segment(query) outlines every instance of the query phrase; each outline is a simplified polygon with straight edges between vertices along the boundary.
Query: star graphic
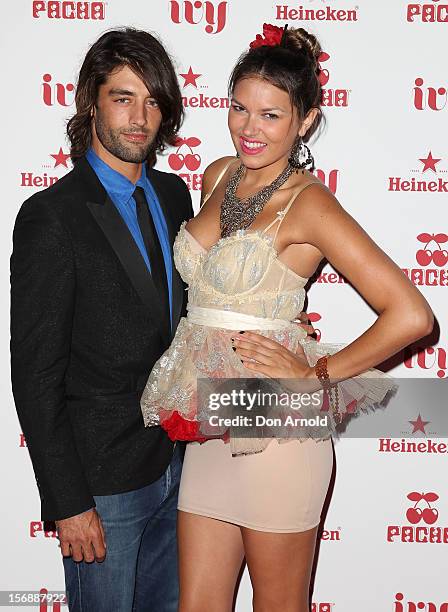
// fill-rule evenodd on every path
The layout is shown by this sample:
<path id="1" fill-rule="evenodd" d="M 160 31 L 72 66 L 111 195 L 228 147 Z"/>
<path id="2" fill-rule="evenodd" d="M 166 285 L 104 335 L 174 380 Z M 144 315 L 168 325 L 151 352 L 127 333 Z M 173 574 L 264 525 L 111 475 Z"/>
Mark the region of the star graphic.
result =
<path id="1" fill-rule="evenodd" d="M 183 88 L 187 87 L 187 85 L 192 85 L 196 88 L 197 88 L 197 84 L 196 82 L 199 77 L 203 75 L 197 74 L 192 71 L 191 65 L 187 73 L 180 73 L 180 76 L 184 78 L 184 83 Z"/>
<path id="2" fill-rule="evenodd" d="M 420 431 L 425 434 L 426 434 L 425 430 L 425 426 L 431 421 L 423 421 L 420 414 L 419 414 L 416 420 L 412 421 L 408 421 L 409 423 L 413 425 L 413 431 L 410 433 L 415 433 L 419 431 Z"/>
<path id="3" fill-rule="evenodd" d="M 426 172 L 429 169 L 434 170 L 432 171 L 437 172 L 436 168 L 436 164 L 440 162 L 442 158 L 433 158 L 432 154 L 431 150 L 426 158 L 419 158 L 419 162 L 420 161 L 423 163 L 424 167 L 422 171 L 422 172 Z"/>
<path id="4" fill-rule="evenodd" d="M 67 161 L 70 157 L 70 154 L 64 154 L 62 148 L 61 146 L 57 154 L 51 154 L 49 155 L 55 159 L 55 163 L 54 167 L 56 168 L 57 166 L 62 165 L 66 168 L 68 168 Z"/>

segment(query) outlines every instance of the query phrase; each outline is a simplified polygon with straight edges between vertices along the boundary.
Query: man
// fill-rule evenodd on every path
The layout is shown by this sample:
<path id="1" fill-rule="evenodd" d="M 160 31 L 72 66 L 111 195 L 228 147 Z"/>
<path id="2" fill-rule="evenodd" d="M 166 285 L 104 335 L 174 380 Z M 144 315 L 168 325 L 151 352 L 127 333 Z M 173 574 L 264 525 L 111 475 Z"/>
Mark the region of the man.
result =
<path id="1" fill-rule="evenodd" d="M 70 610 L 87 612 L 176 611 L 178 598 L 176 532 L 177 493 L 181 467 L 181 447 L 172 443 L 161 428 L 144 428 L 139 400 L 151 368 L 170 343 L 184 309 L 185 288 L 172 262 L 172 243 L 182 221 L 194 216 L 188 190 L 180 177 L 151 169 L 157 152 L 173 142 L 183 116 L 181 95 L 173 67 L 163 46 L 149 33 L 127 28 L 106 33 L 90 48 L 81 68 L 76 95 L 76 113 L 67 126 L 74 169 L 54 185 L 25 201 L 16 220 L 11 268 L 11 340 L 13 389 L 18 415 L 28 444 L 41 499 L 43 520 L 55 520 L 62 550 Z"/>

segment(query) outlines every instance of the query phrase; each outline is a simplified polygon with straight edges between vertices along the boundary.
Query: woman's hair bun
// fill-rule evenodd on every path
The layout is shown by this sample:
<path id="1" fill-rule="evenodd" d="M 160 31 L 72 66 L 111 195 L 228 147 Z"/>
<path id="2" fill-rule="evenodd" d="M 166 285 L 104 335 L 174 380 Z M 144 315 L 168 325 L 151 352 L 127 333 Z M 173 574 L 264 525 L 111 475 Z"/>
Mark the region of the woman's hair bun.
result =
<path id="1" fill-rule="evenodd" d="M 284 46 L 292 51 L 303 53 L 307 56 L 316 70 L 318 67 L 318 63 L 319 57 L 322 52 L 322 49 L 320 43 L 314 35 L 308 32 L 304 28 L 298 27 L 300 28 L 288 28 L 285 34 Z"/>

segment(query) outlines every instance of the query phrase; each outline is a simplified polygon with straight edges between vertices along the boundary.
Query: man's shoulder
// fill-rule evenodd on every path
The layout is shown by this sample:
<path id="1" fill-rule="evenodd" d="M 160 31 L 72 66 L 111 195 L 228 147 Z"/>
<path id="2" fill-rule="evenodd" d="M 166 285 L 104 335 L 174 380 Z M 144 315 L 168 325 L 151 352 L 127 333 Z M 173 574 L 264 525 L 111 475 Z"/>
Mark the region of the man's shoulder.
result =
<path id="1" fill-rule="evenodd" d="M 176 174 L 170 172 L 166 172 L 154 169 L 150 169 L 148 173 L 148 177 L 155 189 L 159 188 L 160 195 L 165 194 L 171 212 L 176 219 L 176 223 L 179 223 L 186 219 L 192 218 L 193 214 L 192 201 L 189 189 L 183 179 Z"/>
<path id="2" fill-rule="evenodd" d="M 35 193 L 24 202 L 21 208 L 26 210 L 30 207 L 36 208 L 40 210 L 46 210 L 50 215 L 53 211 L 56 215 L 59 211 L 64 211 L 73 206 L 79 206 L 79 202 L 98 197 L 104 198 L 101 185 L 94 174 L 87 166 L 88 162 L 84 160 L 83 163 L 77 162 L 71 170 L 52 185 L 42 190 Z"/>
<path id="3" fill-rule="evenodd" d="M 169 188 L 169 187 L 180 190 L 188 192 L 188 188 L 183 180 L 177 174 L 170 172 L 162 171 L 154 168 L 150 168 L 148 175 L 150 180 L 154 180 L 159 184 Z"/>
<path id="4" fill-rule="evenodd" d="M 56 212 L 73 200 L 74 192 L 74 188 L 76 183 L 74 170 L 72 170 L 62 177 L 52 185 L 43 190 L 36 192 L 23 202 L 20 211 L 24 212 L 32 207 L 34 209 L 44 210 L 49 214 Z"/>
<path id="5" fill-rule="evenodd" d="M 50 186 L 33 194 L 29 199 L 38 202 L 47 202 L 49 203 L 56 200 L 59 200 L 62 195 L 70 194 L 76 184 L 76 170 L 74 168 L 60 178 Z"/>

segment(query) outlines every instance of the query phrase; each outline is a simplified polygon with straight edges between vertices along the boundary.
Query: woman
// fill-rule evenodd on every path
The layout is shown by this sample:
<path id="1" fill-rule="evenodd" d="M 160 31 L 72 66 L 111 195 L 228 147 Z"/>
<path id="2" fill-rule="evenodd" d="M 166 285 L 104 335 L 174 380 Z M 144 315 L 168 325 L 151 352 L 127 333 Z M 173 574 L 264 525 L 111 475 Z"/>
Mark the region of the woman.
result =
<path id="1" fill-rule="evenodd" d="M 236 580 L 245 556 L 253 587 L 255 610 L 308 611 L 308 592 L 317 529 L 332 470 L 332 446 L 330 434 L 318 440 L 307 437 L 277 441 L 267 438 L 208 439 L 196 405 L 195 387 L 197 377 L 225 378 L 256 377 L 303 379 L 311 391 L 323 388 L 331 399 L 334 423 L 355 404 L 358 411 L 382 400 L 393 384 L 391 379 L 372 367 L 432 330 L 433 313 L 421 294 L 344 209 L 327 189 L 304 168 L 312 159 L 305 144 L 320 125 L 320 47 L 315 37 L 300 28 L 285 30 L 264 24 L 264 31 L 235 65 L 230 81 L 231 105 L 227 124 L 239 158 L 223 158 L 212 163 L 204 173 L 202 206 L 198 215 L 181 228 L 175 243 L 175 263 L 189 287 L 188 318 L 182 320 L 172 345 L 153 369 L 141 402 L 146 425 L 162 424 L 173 438 L 197 440 L 187 445 L 179 497 L 180 611 L 230 611 Z M 373 325 L 347 347 L 305 341 L 306 332 L 290 322 L 303 307 L 305 285 L 324 257 L 352 283 L 379 316 Z"/>

